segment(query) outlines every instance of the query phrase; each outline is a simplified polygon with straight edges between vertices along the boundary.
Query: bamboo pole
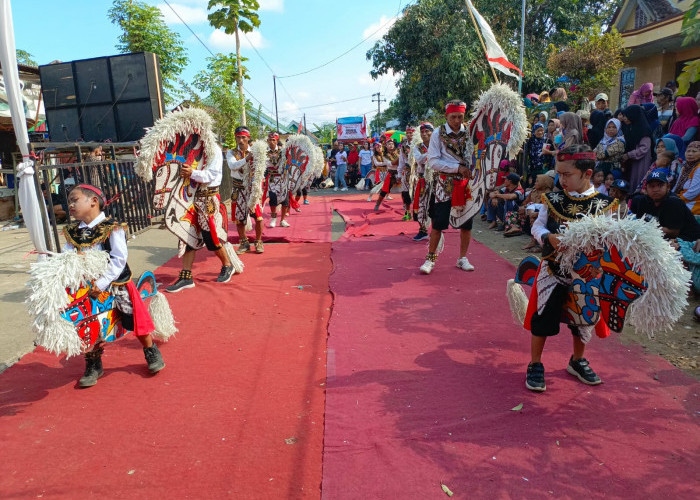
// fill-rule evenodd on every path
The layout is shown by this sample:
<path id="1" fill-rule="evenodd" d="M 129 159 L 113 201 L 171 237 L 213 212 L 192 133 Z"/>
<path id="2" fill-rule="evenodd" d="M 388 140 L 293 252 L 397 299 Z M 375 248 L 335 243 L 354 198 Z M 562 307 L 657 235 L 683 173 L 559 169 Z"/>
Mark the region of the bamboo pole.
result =
<path id="1" fill-rule="evenodd" d="M 471 19 L 474 25 L 477 34 L 480 41 L 486 57 L 487 59 L 487 64 L 488 64 L 493 76 L 496 83 L 499 83 L 499 80 L 495 71 L 495 70 L 488 60 L 488 55 L 484 40 L 483 40 L 480 29 L 472 12 L 470 3 L 465 0 L 465 3 Z"/>

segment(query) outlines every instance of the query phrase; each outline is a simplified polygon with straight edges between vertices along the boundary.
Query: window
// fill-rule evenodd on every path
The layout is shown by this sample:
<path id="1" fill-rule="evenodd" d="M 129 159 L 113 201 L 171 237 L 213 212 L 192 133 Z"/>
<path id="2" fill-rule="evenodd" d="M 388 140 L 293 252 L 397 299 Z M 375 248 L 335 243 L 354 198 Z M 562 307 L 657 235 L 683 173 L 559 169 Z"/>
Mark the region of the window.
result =
<path id="1" fill-rule="evenodd" d="M 647 15 L 641 7 L 637 5 L 635 12 L 635 29 L 637 29 L 646 26 L 649 22 Z"/>

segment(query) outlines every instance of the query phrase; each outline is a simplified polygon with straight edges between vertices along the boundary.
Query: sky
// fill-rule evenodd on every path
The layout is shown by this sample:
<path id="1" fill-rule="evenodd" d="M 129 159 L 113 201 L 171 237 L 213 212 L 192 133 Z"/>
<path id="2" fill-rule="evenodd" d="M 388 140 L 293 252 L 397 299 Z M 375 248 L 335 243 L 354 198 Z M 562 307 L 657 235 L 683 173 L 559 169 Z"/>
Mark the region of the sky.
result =
<path id="1" fill-rule="evenodd" d="M 372 95 L 381 91 L 383 110 L 397 93 L 394 74 L 373 80 L 369 73 L 372 67 L 365 54 L 390 27 L 409 0 L 259 0 L 260 28 L 242 37 L 241 55 L 249 59 L 245 64 L 252 79 L 244 81 L 244 86 L 254 98 L 247 96 L 257 106 L 262 103 L 263 111 L 274 117 L 273 74 L 277 75 L 277 95 L 280 124 L 286 125 L 292 120 L 299 121 L 305 112 L 308 129 L 325 122 L 334 122 L 337 117 L 366 115 L 368 120 L 374 119 L 378 103 L 372 101 Z M 108 20 L 107 13 L 112 4 L 112 0 L 12 0 L 16 47 L 29 52 L 40 66 L 55 60 L 68 61 L 117 54 L 116 46 L 120 30 Z M 235 38 L 211 27 L 207 20 L 207 0 L 167 0 L 197 36 L 193 35 L 163 0 L 142 0 L 160 9 L 168 26 L 180 35 L 188 52 L 189 62 L 181 77 L 189 83 L 199 71 L 205 69 L 210 54 L 197 37 L 214 53 L 235 53 Z M 345 55 L 319 69 L 297 77 L 282 78 L 323 65 L 346 52 L 365 38 L 369 38 Z"/>

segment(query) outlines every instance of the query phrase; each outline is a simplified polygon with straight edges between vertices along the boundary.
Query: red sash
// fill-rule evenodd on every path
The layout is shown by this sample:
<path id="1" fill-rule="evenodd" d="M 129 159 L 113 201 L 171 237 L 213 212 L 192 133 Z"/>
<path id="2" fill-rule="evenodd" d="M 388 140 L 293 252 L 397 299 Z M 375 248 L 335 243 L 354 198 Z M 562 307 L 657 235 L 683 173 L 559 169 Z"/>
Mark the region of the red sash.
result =
<path id="1" fill-rule="evenodd" d="M 424 178 L 420 178 L 417 183 L 416 186 L 413 203 L 413 208 L 414 210 L 418 210 L 420 201 L 419 199 L 422 192 L 426 184 L 425 180 Z"/>
<path id="2" fill-rule="evenodd" d="M 148 335 L 155 330 L 154 325 L 147 308 L 140 295 L 133 281 L 129 280 L 125 285 L 132 303 L 133 310 L 134 332 L 136 336 L 144 336 Z"/>
<path id="3" fill-rule="evenodd" d="M 457 207 L 460 206 L 465 206 L 467 201 L 472 199 L 470 190 L 469 186 L 469 182 L 466 178 L 461 180 L 453 180 L 453 189 L 451 201 L 451 206 Z"/>

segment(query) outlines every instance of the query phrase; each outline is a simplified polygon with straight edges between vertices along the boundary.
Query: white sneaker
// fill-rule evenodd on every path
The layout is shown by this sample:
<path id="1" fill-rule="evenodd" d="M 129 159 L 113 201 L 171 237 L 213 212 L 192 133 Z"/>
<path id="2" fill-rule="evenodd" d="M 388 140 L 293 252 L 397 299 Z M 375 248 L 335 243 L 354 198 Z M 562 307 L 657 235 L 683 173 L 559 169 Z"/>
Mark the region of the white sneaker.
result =
<path id="1" fill-rule="evenodd" d="M 390 200 L 394 199 L 389 195 L 388 196 L 387 194 L 386 199 Z"/>
<path id="2" fill-rule="evenodd" d="M 280 223 L 280 227 L 290 227 L 290 225 L 286 220 L 282 220 Z"/>
<path id="3" fill-rule="evenodd" d="M 474 270 L 474 266 L 470 264 L 470 263 L 466 257 L 462 257 L 460 258 L 459 258 L 456 264 L 457 267 L 465 271 L 472 271 Z"/>
<path id="4" fill-rule="evenodd" d="M 347 187 L 343 187 L 342 189 L 341 187 L 341 191 L 348 191 L 348 188 Z"/>
<path id="5" fill-rule="evenodd" d="M 338 191 L 338 188 L 336 187 L 333 188 L 334 191 Z"/>
<path id="6" fill-rule="evenodd" d="M 430 274 L 433 269 L 436 263 L 430 260 L 426 260 L 422 266 L 420 268 L 420 272 L 423 274 Z"/>
<path id="7" fill-rule="evenodd" d="M 273 228 L 276 227 L 277 223 L 277 219 L 276 218 L 272 218 L 270 222 L 269 227 Z"/>
<path id="8" fill-rule="evenodd" d="M 372 200 L 372 196 L 370 195 L 367 200 L 369 202 L 373 201 Z"/>

